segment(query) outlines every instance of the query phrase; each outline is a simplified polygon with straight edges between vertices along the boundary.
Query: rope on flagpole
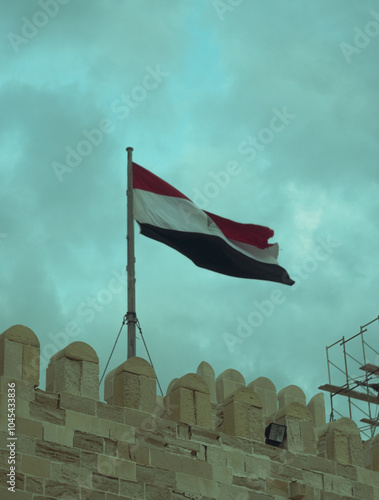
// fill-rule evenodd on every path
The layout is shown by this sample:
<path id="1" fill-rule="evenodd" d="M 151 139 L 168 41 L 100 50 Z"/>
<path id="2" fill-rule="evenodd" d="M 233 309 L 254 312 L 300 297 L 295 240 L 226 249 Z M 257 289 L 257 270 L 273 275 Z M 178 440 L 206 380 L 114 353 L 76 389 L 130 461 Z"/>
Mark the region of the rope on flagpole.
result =
<path id="1" fill-rule="evenodd" d="M 119 338 L 123 327 L 127 322 L 127 315 L 125 315 L 123 319 L 121 327 L 118 334 L 112 350 L 105 367 L 104 370 L 104 371 L 100 380 L 99 385 L 100 386 L 105 374 L 106 370 L 108 366 L 114 351 Z"/>
<path id="2" fill-rule="evenodd" d="M 127 325 L 129 321 L 135 322 L 138 328 L 140 333 L 151 365 L 155 373 L 154 365 L 152 360 L 146 343 L 143 335 L 141 326 L 139 322 L 138 318 L 133 319 L 128 321 L 128 314 L 125 314 L 123 318 L 121 327 L 119 331 L 113 347 L 111 353 L 105 366 L 104 371 L 100 380 L 99 385 L 100 386 L 104 377 L 104 376 L 109 364 L 119 338 L 122 330 L 125 324 Z M 157 374 L 156 379 L 162 396 L 164 396 L 159 380 Z"/>
<path id="3" fill-rule="evenodd" d="M 136 322 L 137 328 L 138 328 L 146 350 L 148 356 L 150 361 L 150 363 L 156 375 L 157 383 L 158 385 L 162 396 L 164 396 L 163 393 L 159 380 L 154 367 L 147 345 L 144 338 L 140 324 L 138 318 L 137 318 Z"/>

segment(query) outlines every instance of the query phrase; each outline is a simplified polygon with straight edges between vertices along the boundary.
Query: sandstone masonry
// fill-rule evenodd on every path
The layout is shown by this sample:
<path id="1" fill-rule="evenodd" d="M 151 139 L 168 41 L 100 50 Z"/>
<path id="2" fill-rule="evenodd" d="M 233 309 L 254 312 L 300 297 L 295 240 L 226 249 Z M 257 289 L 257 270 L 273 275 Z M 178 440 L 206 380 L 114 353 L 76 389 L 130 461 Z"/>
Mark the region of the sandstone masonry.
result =
<path id="1" fill-rule="evenodd" d="M 272 500 L 276 499 L 307 500 L 379 500 L 379 435 L 363 443 L 356 423 L 346 417 L 326 424 L 323 394 L 317 394 L 307 404 L 304 392 L 294 384 L 277 392 L 271 380 L 261 377 L 247 384 L 239 372 L 229 369 L 216 378 L 211 366 L 203 361 L 195 373 L 187 374 L 172 381 L 164 398 L 156 395 L 156 376 L 150 364 L 140 357 L 131 358 L 109 373 L 105 381 L 105 403 L 99 400 L 99 362 L 96 352 L 84 342 L 73 342 L 51 358 L 46 374 L 46 391 L 39 389 L 40 344 L 36 335 L 27 326 L 15 325 L 0 335 L 0 494 L 1 500 L 119 500 L 139 499 L 152 500 Z M 286 437 L 278 448 L 265 443 L 265 430 L 270 422 L 286 426 Z M 15 386 L 16 441 L 14 454 L 9 446 L 9 387 Z M 14 492 L 10 490 L 10 454 L 14 459 Z"/>

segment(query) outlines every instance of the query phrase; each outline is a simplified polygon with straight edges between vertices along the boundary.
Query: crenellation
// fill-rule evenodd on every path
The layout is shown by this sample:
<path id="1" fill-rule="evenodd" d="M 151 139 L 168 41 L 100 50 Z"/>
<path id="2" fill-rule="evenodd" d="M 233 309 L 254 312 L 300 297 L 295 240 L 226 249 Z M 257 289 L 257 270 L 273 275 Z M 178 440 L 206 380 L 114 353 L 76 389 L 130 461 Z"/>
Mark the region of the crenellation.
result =
<path id="1" fill-rule="evenodd" d="M 9 382 L 16 385 L 17 472 L 14 499 L 39 500 L 57 499 L 100 500 L 136 499 L 205 500 L 277 500 L 281 498 L 295 500 L 348 499 L 379 500 L 379 436 L 362 443 L 358 428 L 352 420 L 345 418 L 326 424 L 324 394 L 317 394 L 306 404 L 304 392 L 293 384 L 277 392 L 274 384 L 268 378 L 260 377 L 247 384 L 239 371 L 227 369 L 216 378 L 213 368 L 206 362 L 200 363 L 196 372 L 177 377 L 170 384 L 165 397 L 156 394 L 156 376 L 151 365 L 142 358 L 131 358 L 107 374 L 104 384 L 104 402 L 99 401 L 99 360 L 93 348 L 82 342 L 74 342 L 52 356 L 47 369 L 46 391 L 38 388 L 40 347 L 38 339 L 30 329 L 17 324 L 0 335 L 0 441 L 0 496 L 6 498 L 7 440 L 6 396 Z M 265 429 L 270 422 L 286 426 L 286 438 L 276 446 L 265 444 Z"/>
<path id="2" fill-rule="evenodd" d="M 237 389 L 241 387 L 245 387 L 246 383 L 244 378 L 242 374 L 236 370 L 232 369 L 227 369 L 218 376 L 216 380 L 216 387 L 217 403 L 221 403 L 231 394 Z"/>

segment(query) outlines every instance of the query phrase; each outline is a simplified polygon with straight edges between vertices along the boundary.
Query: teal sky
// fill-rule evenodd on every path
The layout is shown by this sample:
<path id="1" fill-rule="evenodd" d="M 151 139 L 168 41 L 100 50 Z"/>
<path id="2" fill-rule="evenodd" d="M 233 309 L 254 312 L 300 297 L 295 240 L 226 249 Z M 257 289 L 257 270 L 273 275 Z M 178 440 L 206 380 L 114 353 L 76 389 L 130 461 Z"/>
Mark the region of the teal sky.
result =
<path id="1" fill-rule="evenodd" d="M 290 384 L 298 384 L 310 399 L 327 380 L 325 346 L 358 332 L 360 326 L 378 316 L 378 163 L 379 109 L 378 86 L 379 9 L 375 1 L 249 1 L 132 1 L 9 0 L 1 18 L 0 135 L 1 180 L 0 251 L 2 257 L 0 302 L 2 331 L 18 322 L 32 328 L 41 340 L 43 389 L 48 358 L 70 341 L 85 341 L 98 352 L 102 373 L 126 310 L 125 266 L 126 262 L 126 146 L 134 146 L 134 160 L 167 181 L 205 209 L 240 222 L 266 225 L 273 229 L 280 247 L 279 262 L 297 282 L 292 288 L 273 283 L 232 278 L 201 270 L 172 249 L 141 236 L 136 236 L 137 312 L 164 391 L 171 379 L 196 370 L 202 359 L 212 364 L 217 375 L 229 367 L 241 371 L 247 383 L 262 375 L 271 378 L 278 390 Z M 126 359 L 126 329 L 109 366 L 114 368 Z M 137 340 L 137 354 L 146 357 L 142 342 Z M 373 353 L 369 362 L 379 362 Z"/>

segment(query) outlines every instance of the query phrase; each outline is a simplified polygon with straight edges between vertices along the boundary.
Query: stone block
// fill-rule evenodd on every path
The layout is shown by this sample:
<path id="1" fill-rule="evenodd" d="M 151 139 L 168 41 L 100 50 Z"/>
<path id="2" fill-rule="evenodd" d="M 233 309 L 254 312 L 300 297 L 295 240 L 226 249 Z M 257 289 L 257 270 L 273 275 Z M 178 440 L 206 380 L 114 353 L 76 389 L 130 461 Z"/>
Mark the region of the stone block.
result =
<path id="1" fill-rule="evenodd" d="M 258 395 L 251 390 L 245 387 L 240 387 L 225 399 L 222 404 L 222 411 L 223 415 L 221 429 L 225 433 L 235 436 L 237 436 L 256 441 L 263 441 L 264 437 L 262 417 L 262 404 Z"/>
<path id="2" fill-rule="evenodd" d="M 43 438 L 45 441 L 49 441 L 70 447 L 74 446 L 73 445 L 73 441 L 74 431 L 71 429 L 64 426 L 56 425 L 47 422 L 43 422 Z"/>
<path id="3" fill-rule="evenodd" d="M 187 374 L 179 379 L 176 383 L 172 385 L 170 391 L 165 399 L 165 406 L 166 412 L 171 420 L 180 423 L 184 423 L 190 425 L 195 425 L 207 428 L 211 428 L 212 424 L 211 407 L 209 389 L 203 378 L 195 374 Z"/>
<path id="4" fill-rule="evenodd" d="M 98 490 L 107 491 L 114 493 L 119 493 L 119 479 L 116 477 L 112 477 L 95 472 L 94 471 L 92 477 L 93 487 Z"/>
<path id="5" fill-rule="evenodd" d="M 104 438 L 93 434 L 87 433 L 80 431 L 74 431 L 73 446 L 76 448 L 84 450 L 89 452 L 102 454 L 104 450 Z"/>
<path id="6" fill-rule="evenodd" d="M 93 399 L 82 396 L 74 395 L 70 393 L 66 392 L 60 392 L 59 406 L 61 409 L 70 410 L 81 413 L 89 414 L 94 416 L 96 413 L 97 405 L 96 407 L 97 402 Z"/>
<path id="7" fill-rule="evenodd" d="M 18 413 L 16 409 L 16 432 L 18 436 L 19 434 L 40 439 L 42 439 L 43 433 L 43 424 L 40 422 L 25 418 L 19 417 L 17 415 Z"/>
<path id="8" fill-rule="evenodd" d="M 298 402 L 291 402 L 286 406 L 279 409 L 275 416 L 275 422 L 281 425 L 285 425 L 287 427 L 286 432 L 286 437 L 281 446 L 296 453 L 303 453 L 316 454 L 316 445 L 313 418 L 310 412 L 306 406 Z"/>
<path id="9" fill-rule="evenodd" d="M 319 441 L 324 442 L 325 457 L 340 463 L 361 466 L 363 462 L 363 447 L 359 429 L 353 421 L 344 417 L 328 424 L 319 432 Z"/>
<path id="10" fill-rule="evenodd" d="M 289 497 L 289 482 L 278 479 L 273 479 L 267 478 L 266 481 L 266 491 L 267 493 L 276 497 L 282 497 L 288 499 Z"/>
<path id="11" fill-rule="evenodd" d="M 215 404 L 217 403 L 216 388 L 215 373 L 212 367 L 207 362 L 203 361 L 199 365 L 197 369 L 197 375 L 201 376 L 204 379 L 208 386 L 209 390 L 211 403 Z"/>
<path id="12" fill-rule="evenodd" d="M 307 407 L 312 415 L 315 429 L 317 430 L 323 428 L 326 423 L 324 393 L 318 393 L 308 403 Z"/>
<path id="13" fill-rule="evenodd" d="M 138 484 L 140 483 L 120 479 L 120 490 L 119 492 L 121 496 L 128 497 L 133 499 L 144 500 L 144 493 L 145 489 L 143 484 Z"/>
<path id="14" fill-rule="evenodd" d="M 168 488 L 150 485 L 146 485 L 146 491 L 145 496 L 146 500 L 166 500 L 170 498 L 171 494 L 170 490 Z"/>
<path id="15" fill-rule="evenodd" d="M 4 487 L 0 486 L 0 498 L 6 500 L 31 500 L 36 499 L 38 500 L 38 496 L 35 496 L 32 492 L 28 492 L 17 490 L 15 490 L 15 493 L 11 492 L 8 491 L 7 487 Z M 44 497 L 40 497 L 40 499 L 42 498 L 46 498 Z"/>
<path id="16" fill-rule="evenodd" d="M 113 404 L 116 406 L 131 408 L 148 412 L 152 412 L 155 406 L 156 398 L 156 376 L 152 367 L 144 358 L 134 357 L 129 359 L 118 367 L 114 372 L 113 379 Z M 112 384 L 108 379 L 108 388 Z"/>
<path id="17" fill-rule="evenodd" d="M 198 477 L 205 479 L 212 479 L 212 467 L 210 464 L 194 459 L 186 458 L 182 458 L 181 463 L 181 471 L 182 473 Z"/>
<path id="18" fill-rule="evenodd" d="M 236 370 L 232 369 L 228 369 L 223 372 L 217 377 L 216 382 L 216 388 L 217 402 L 221 403 L 231 394 L 239 388 L 246 386 L 245 380 L 241 373 Z"/>
<path id="19" fill-rule="evenodd" d="M 32 386 L 39 386 L 39 380 L 40 342 L 32 330 L 22 325 L 15 325 L 3 332 L 0 336 L 0 375 L 9 377 L 13 379 L 24 381 Z"/>
<path id="20" fill-rule="evenodd" d="M 33 419 L 38 420 L 45 422 L 49 422 L 58 425 L 65 425 L 65 410 L 59 408 L 59 398 L 57 394 L 53 394 L 46 392 L 37 389 L 35 393 L 35 400 L 30 403 L 30 415 Z"/>
<path id="21" fill-rule="evenodd" d="M 56 393 L 66 392 L 72 394 L 91 398 L 97 400 L 99 396 L 99 361 L 96 352 L 87 344 L 83 342 L 73 342 L 52 357 L 46 371 L 46 384 L 47 390 Z"/>
<path id="22" fill-rule="evenodd" d="M 246 456 L 245 461 L 245 466 L 246 474 L 256 476 L 260 478 L 265 478 L 269 475 L 270 467 L 270 461 L 268 457 L 262 456 Z"/>
<path id="23" fill-rule="evenodd" d="M 74 464 L 79 465 L 80 459 L 79 461 L 80 454 L 79 450 L 74 449 L 70 447 L 50 442 L 38 441 L 35 445 L 35 454 L 39 457 L 45 458 L 48 460 L 63 463 L 70 463 Z"/>
<path id="24" fill-rule="evenodd" d="M 266 482 L 264 479 L 255 477 L 237 476 L 233 476 L 233 484 L 239 486 L 252 490 L 259 492 L 265 492 L 266 490 Z"/>
<path id="25" fill-rule="evenodd" d="M 45 495 L 49 497 L 63 499 L 75 499 L 80 498 L 79 495 L 80 489 L 79 485 L 71 483 L 65 483 L 52 480 L 47 480 L 45 483 Z"/>
<path id="26" fill-rule="evenodd" d="M 315 493 L 313 488 L 303 483 L 300 483 L 296 481 L 289 482 L 289 500 L 316 500 Z"/>
<path id="27" fill-rule="evenodd" d="M 29 492 L 32 492 L 38 494 L 42 494 L 44 489 L 44 482 L 42 478 L 40 478 L 28 476 L 27 478 L 26 476 L 25 486 L 25 490 Z"/>
<path id="28" fill-rule="evenodd" d="M 121 407 L 115 407 L 105 403 L 101 402 L 97 402 L 97 417 L 105 420 L 112 421 L 120 423 L 125 423 L 125 409 Z"/>
<path id="29" fill-rule="evenodd" d="M 173 471 L 165 470 L 152 467 L 137 465 L 136 468 L 136 479 L 138 483 L 143 484 L 153 484 L 157 486 L 162 486 L 172 488 L 176 487 L 177 479 L 177 474 Z"/>
<path id="30" fill-rule="evenodd" d="M 112 500 L 110 496 L 106 499 L 106 495 L 105 491 L 95 490 L 91 488 L 81 487 L 80 490 L 80 500 Z M 119 498 L 117 495 L 116 499 L 118 500 Z"/>
<path id="31" fill-rule="evenodd" d="M 303 406 L 306 406 L 306 398 L 304 393 L 301 388 L 295 385 L 289 385 L 281 390 L 278 394 L 279 409 L 283 408 L 294 402 L 299 403 Z"/>
<path id="32" fill-rule="evenodd" d="M 276 388 L 272 381 L 265 377 L 259 377 L 252 382 L 248 384 L 248 388 L 255 392 L 259 397 L 262 403 L 262 413 L 264 420 L 269 417 L 275 414 L 278 408 L 277 395 Z"/>
<path id="33" fill-rule="evenodd" d="M 182 470 L 182 458 L 174 454 L 168 453 L 166 451 L 162 451 L 155 449 L 151 449 L 150 452 L 151 462 L 151 466 L 168 470 L 179 472 Z"/>

